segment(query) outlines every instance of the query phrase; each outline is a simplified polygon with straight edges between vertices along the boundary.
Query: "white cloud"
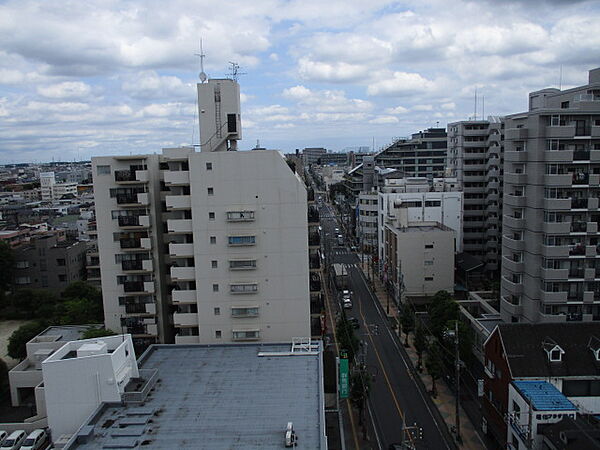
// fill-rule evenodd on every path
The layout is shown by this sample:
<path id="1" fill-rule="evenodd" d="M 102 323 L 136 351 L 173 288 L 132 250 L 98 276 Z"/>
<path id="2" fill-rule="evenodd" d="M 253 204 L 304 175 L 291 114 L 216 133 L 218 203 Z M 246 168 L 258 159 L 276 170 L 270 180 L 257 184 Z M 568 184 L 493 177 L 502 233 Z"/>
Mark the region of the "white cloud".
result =
<path id="1" fill-rule="evenodd" d="M 88 96 L 91 92 L 91 87 L 86 83 L 79 81 L 73 81 L 69 82 L 65 82 L 46 86 L 40 86 L 37 88 L 37 92 L 44 97 L 58 99 L 82 98 Z"/>
<path id="2" fill-rule="evenodd" d="M 307 58 L 300 58 L 298 65 L 298 73 L 301 78 L 305 80 L 335 82 L 348 82 L 357 81 L 364 78 L 368 75 L 368 67 L 362 65 L 350 64 L 342 62 L 331 63 L 312 61 Z"/>
<path id="3" fill-rule="evenodd" d="M 370 125 L 371 124 L 392 124 L 399 123 L 399 121 L 397 117 L 393 116 L 382 116 L 369 120 Z"/>
<path id="4" fill-rule="evenodd" d="M 367 89 L 367 93 L 372 96 L 405 96 L 422 92 L 432 89 L 434 87 L 434 83 L 417 73 L 395 72 L 390 77 L 376 82 L 369 85 Z"/>
<path id="5" fill-rule="evenodd" d="M 165 98 L 189 98 L 194 95 L 195 86 L 189 84 L 184 84 L 180 78 L 173 76 L 160 76 L 154 71 L 143 71 L 125 78 L 122 83 L 121 87 L 124 92 L 131 97 L 136 98 L 150 99 Z"/>
<path id="6" fill-rule="evenodd" d="M 384 109 L 387 114 L 405 114 L 409 112 L 409 109 L 402 106 L 396 106 L 396 107 Z"/>
<path id="7" fill-rule="evenodd" d="M 418 105 L 414 105 L 411 109 L 413 111 L 429 111 L 433 110 L 433 106 L 428 104 L 416 104 Z"/>
<path id="8" fill-rule="evenodd" d="M 441 105 L 441 109 L 448 110 L 453 110 L 457 107 L 456 106 L 454 102 L 448 102 L 446 103 L 442 103 Z"/>

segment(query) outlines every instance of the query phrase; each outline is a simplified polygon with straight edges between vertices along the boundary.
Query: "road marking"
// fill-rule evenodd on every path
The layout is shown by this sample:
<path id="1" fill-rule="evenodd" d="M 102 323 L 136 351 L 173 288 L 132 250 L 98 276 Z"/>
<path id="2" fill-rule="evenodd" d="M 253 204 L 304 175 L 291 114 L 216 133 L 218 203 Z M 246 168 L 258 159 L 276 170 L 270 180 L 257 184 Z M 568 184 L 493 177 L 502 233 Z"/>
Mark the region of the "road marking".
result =
<path id="1" fill-rule="evenodd" d="M 401 351 L 388 325 L 387 320 L 384 320 L 383 314 L 379 301 L 369 287 L 367 280 L 362 269 L 357 268 L 357 269 L 365 284 L 375 308 L 379 315 L 390 338 L 409 374 L 412 373 L 405 359 L 404 355 Z M 444 434 L 443 434 L 426 398 L 424 396 L 421 389 L 416 388 L 425 405 L 447 449 L 451 450 L 451 448 L 446 441 Z M 359 301 L 359 306 L 362 316 L 362 306 Z M 417 381 L 412 378 L 416 385 Z"/>
<path id="2" fill-rule="evenodd" d="M 326 300 L 326 307 L 328 318 L 330 322 L 331 328 L 333 332 L 334 341 L 337 355 L 339 356 L 339 346 L 337 341 L 336 332 L 336 325 L 333 320 L 333 317 L 331 313 L 330 299 L 326 287 L 324 293 Z M 351 424 L 352 432 L 356 450 L 360 450 L 360 446 L 358 441 L 358 437 L 352 411 L 351 406 L 349 399 L 346 399 L 346 404 Z M 337 391 L 335 395 L 338 395 Z M 338 380 L 336 380 L 337 385 Z"/>

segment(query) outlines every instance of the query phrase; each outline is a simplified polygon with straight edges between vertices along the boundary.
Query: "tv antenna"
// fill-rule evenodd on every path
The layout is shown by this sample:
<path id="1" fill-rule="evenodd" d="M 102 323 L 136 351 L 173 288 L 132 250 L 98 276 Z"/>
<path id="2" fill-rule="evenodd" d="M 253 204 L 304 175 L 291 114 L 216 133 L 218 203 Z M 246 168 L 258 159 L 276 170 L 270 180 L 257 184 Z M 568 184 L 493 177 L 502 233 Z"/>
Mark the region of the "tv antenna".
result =
<path id="1" fill-rule="evenodd" d="M 203 52 L 203 48 L 202 39 L 200 39 L 200 53 L 196 53 L 195 56 L 198 56 L 200 59 L 200 66 L 201 70 L 199 74 L 199 80 L 200 78 L 201 83 L 205 83 L 207 79 L 207 75 L 204 71 L 203 61 L 206 55 Z"/>
<path id="2" fill-rule="evenodd" d="M 244 75 L 248 73 L 243 72 L 239 72 L 240 68 L 239 64 L 235 62 L 229 61 L 230 69 L 229 76 L 233 81 L 237 82 L 238 80 L 239 75 Z"/>

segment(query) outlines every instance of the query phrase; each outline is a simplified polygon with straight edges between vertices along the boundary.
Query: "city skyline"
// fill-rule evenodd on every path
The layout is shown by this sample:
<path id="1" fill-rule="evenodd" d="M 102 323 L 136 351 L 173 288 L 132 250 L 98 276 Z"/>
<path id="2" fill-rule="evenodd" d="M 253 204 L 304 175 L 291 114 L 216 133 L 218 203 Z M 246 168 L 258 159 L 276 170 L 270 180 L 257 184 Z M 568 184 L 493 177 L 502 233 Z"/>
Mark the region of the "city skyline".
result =
<path id="1" fill-rule="evenodd" d="M 0 115 L 5 125 L 0 132 L 0 163 L 81 160 L 100 155 L 160 152 L 161 148 L 199 143 L 195 97 L 199 70 L 199 40 L 204 39 L 205 71 L 213 78 L 227 77 L 229 60 L 241 65 L 243 139 L 240 149 L 252 149 L 259 138 L 261 146 L 290 152 L 299 147 L 324 146 L 337 152 L 347 146 L 374 146 L 377 150 L 394 139 L 430 127 L 474 117 L 476 88 L 478 93 L 477 115 L 508 114 L 527 110 L 526 93 L 547 87 L 568 88 L 584 84 L 586 72 L 600 61 L 600 43 L 594 32 L 600 13 L 597 3 L 589 1 L 565 2 L 555 0 L 528 2 L 455 2 L 451 11 L 440 0 L 399 2 L 382 0 L 365 5 L 361 2 L 306 2 L 263 0 L 249 6 L 243 2 L 229 2 L 226 12 L 215 2 L 171 2 L 168 12 L 137 2 L 83 5 L 33 1 L 4 3 L 0 10 L 0 55 Z"/>

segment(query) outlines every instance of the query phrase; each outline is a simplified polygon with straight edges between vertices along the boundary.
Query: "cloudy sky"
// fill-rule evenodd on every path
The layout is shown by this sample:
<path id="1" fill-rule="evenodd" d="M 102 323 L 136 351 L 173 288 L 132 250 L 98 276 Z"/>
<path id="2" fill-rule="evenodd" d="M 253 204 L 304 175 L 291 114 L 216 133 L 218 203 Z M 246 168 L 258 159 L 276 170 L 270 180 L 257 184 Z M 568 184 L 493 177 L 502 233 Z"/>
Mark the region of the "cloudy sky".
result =
<path id="1" fill-rule="evenodd" d="M 526 110 L 527 92 L 546 87 L 558 87 L 562 67 L 562 88 L 586 84 L 588 69 L 600 66 L 600 2 L 568 0 L 425 0 L 403 1 L 377 0 L 129 0 L 125 1 L 45 0 L 0 1 L 0 163 L 84 159 L 97 155 L 157 152 L 163 147 L 198 143 L 195 90 L 199 69 L 198 49 L 200 37 L 204 43 L 206 73 L 215 78 L 226 76 L 228 61 L 236 61 L 245 73 L 240 78 L 242 93 L 243 149 L 250 149 L 259 138 L 262 146 L 287 151 L 308 146 L 323 146 L 335 151 L 350 146 L 383 146 L 395 137 L 404 136 L 430 126 L 473 117 L 475 88 L 479 94 L 478 115 L 482 112 L 485 97 L 485 114 L 504 114 Z"/>

